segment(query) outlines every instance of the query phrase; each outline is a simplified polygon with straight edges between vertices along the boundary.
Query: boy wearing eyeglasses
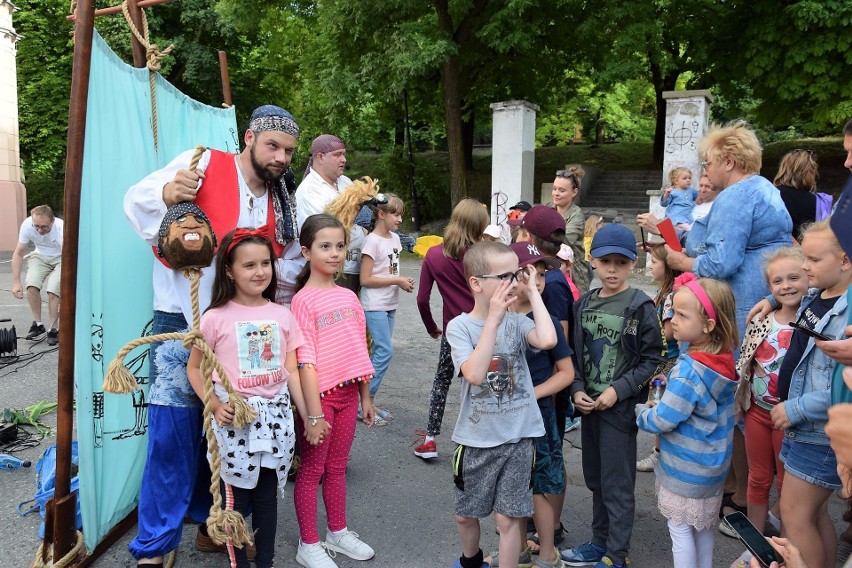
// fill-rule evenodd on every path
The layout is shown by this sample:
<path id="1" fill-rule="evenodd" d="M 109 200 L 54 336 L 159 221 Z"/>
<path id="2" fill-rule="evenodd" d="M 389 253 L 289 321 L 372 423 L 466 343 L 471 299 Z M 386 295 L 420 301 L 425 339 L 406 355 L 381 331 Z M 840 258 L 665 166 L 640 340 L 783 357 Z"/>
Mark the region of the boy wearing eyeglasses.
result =
<path id="1" fill-rule="evenodd" d="M 458 444 L 452 459 L 455 486 L 454 506 L 463 555 L 453 564 L 453 568 L 481 568 L 487 565 L 479 545 L 480 528 L 478 520 L 494 513 L 501 536 L 499 548 L 499 566 L 512 568 L 518 565 L 524 519 L 533 514 L 533 501 L 530 483 L 534 452 L 533 439 L 545 434 L 525 356 L 526 348 L 549 349 L 556 345 L 556 331 L 536 285 L 535 268 L 531 266 L 520 269 L 517 255 L 503 243 L 483 241 L 472 246 L 465 255 L 463 262 L 466 277 L 474 298 L 474 308 L 449 321 L 446 330 L 456 374 L 463 378 L 461 406 L 452 438 Z M 524 286 L 534 315 L 532 320 L 521 314 L 506 312 L 518 299 L 515 293 L 518 286 Z"/>
<path id="2" fill-rule="evenodd" d="M 63 221 L 55 217 L 53 210 L 47 204 L 32 208 L 30 216 L 22 224 L 19 233 L 19 242 L 12 255 L 12 275 L 13 279 L 12 294 L 19 299 L 24 299 L 24 289 L 21 282 L 21 272 L 24 256 L 31 243 L 35 245 L 35 250 L 29 257 L 25 284 L 27 296 L 33 320 L 26 339 L 32 341 L 40 340 L 46 336 L 48 346 L 58 345 L 59 334 L 58 329 L 62 245 L 63 239 Z M 49 318 L 47 328 L 42 321 L 42 304 L 41 289 L 46 289 L 47 294 Z"/>

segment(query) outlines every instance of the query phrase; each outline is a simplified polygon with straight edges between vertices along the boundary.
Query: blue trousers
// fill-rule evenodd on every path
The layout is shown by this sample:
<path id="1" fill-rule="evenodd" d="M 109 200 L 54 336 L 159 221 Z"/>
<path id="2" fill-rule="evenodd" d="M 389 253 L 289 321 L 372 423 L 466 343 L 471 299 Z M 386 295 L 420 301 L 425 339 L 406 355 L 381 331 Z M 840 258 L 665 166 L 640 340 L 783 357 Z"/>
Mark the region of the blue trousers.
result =
<path id="1" fill-rule="evenodd" d="M 373 342 L 372 347 L 371 360 L 375 372 L 370 384 L 370 396 L 374 398 L 377 392 L 390 364 L 393 353 L 392 337 L 395 319 L 395 310 L 388 311 L 365 311 L 366 325 Z"/>
<path id="2" fill-rule="evenodd" d="M 206 521 L 212 501 L 209 491 L 210 471 L 206 456 L 206 445 L 203 435 L 203 411 L 201 407 L 185 407 L 150 404 L 148 410 L 148 448 L 141 486 L 138 510 L 138 534 L 127 548 L 135 559 L 163 556 L 176 548 L 181 540 L 184 516 L 188 516 L 198 523 Z M 182 315 L 155 312 L 152 334 L 184 330 L 187 324 Z M 151 374 L 153 383 L 156 371 L 154 360 L 155 345 L 151 355 Z"/>

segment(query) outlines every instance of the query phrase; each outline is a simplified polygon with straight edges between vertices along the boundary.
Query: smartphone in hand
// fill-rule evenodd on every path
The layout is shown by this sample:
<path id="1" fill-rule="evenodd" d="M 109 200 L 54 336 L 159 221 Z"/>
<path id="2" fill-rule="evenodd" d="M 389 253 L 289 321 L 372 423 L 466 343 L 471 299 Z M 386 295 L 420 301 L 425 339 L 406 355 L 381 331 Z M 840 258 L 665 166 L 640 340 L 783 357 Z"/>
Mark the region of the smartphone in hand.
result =
<path id="1" fill-rule="evenodd" d="M 801 332 L 810 337 L 824 341 L 834 341 L 834 338 L 828 336 L 824 334 L 811 329 L 797 322 L 791 322 L 790 325 L 793 329 Z"/>
<path id="2" fill-rule="evenodd" d="M 749 520 L 746 515 L 738 511 L 724 517 L 724 519 L 737 534 L 741 541 L 758 560 L 763 567 L 768 568 L 772 562 L 776 562 L 780 565 L 783 565 L 783 560 L 767 540 L 754 526 Z"/>

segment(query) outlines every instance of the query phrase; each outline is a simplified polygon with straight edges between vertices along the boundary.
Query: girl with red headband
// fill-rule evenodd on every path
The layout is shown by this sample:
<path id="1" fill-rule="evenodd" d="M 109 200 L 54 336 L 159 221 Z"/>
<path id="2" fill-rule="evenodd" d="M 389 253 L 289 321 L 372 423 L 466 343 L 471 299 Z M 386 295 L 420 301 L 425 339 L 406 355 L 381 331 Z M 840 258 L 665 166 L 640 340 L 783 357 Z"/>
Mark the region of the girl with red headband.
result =
<path id="1" fill-rule="evenodd" d="M 674 314 L 671 321 L 675 340 L 690 343 L 668 375 L 666 389 L 659 403 L 636 404 L 637 423 L 640 429 L 660 436 L 660 453 L 656 468 L 658 508 L 667 521 L 673 545 L 674 565 L 701 568 L 712 568 L 714 530 L 723 495 L 723 487 L 731 459 L 734 424 L 734 398 L 737 382 L 733 351 L 738 344 L 734 298 L 730 286 L 720 281 L 706 278 L 697 280 L 690 274 L 678 277 L 673 303 Z"/>
<path id="2" fill-rule="evenodd" d="M 305 342 L 295 319 L 286 307 L 273 303 L 277 286 L 274 265 L 275 253 L 264 226 L 254 230 L 237 229 L 225 236 L 218 250 L 211 305 L 201 318 L 200 329 L 210 347 L 218 357 L 233 387 L 257 413 L 257 419 L 239 430 L 232 425 L 234 412 L 220 378 L 214 369 L 213 421 L 206 426 L 214 430 L 221 458 L 221 478 L 225 496 L 223 506 L 246 515 L 251 504 L 253 530 L 256 547 L 256 565 L 261 568 L 273 566 L 277 519 L 277 489 L 283 492 L 293 455 L 296 434 L 290 404 L 291 398 L 303 416 L 306 408 L 301 392 L 295 350 Z M 200 371 L 202 351 L 194 348 L 186 368 L 190 383 L 201 399 L 204 393 Z M 231 566 L 249 567 L 246 548 L 235 548 L 230 542 L 227 547 Z"/>

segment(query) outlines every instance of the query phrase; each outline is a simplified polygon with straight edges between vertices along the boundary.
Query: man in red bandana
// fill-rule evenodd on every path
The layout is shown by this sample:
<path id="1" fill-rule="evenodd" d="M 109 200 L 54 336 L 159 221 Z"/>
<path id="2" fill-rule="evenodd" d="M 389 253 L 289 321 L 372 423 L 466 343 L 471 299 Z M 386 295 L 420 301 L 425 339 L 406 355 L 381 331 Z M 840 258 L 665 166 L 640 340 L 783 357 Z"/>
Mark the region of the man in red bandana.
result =
<path id="1" fill-rule="evenodd" d="M 194 150 L 182 153 L 164 168 L 150 174 L 128 190 L 124 200 L 125 213 L 134 230 L 156 250 L 161 224 L 170 206 L 183 202 L 194 202 L 207 216 L 215 234 L 223 236 L 238 227 L 253 228 L 264 227 L 278 257 L 276 264 L 281 299 L 288 300 L 300 265 L 296 260 L 300 256 L 295 207 L 295 178 L 290 165 L 298 140 L 299 128 L 291 114 L 280 107 L 265 104 L 254 111 L 244 137 L 245 149 L 237 155 L 208 149 L 193 172 L 188 169 Z M 139 532 L 128 548 L 140 565 L 162 566 L 164 556 L 179 545 L 185 514 L 203 524 L 210 509 L 209 475 L 202 432 L 202 404 L 189 384 L 184 367 L 160 368 L 156 356 L 160 343 L 151 346 L 150 369 L 148 458 L 144 470 L 138 510 Z M 154 252 L 154 313 L 152 334 L 186 330 L 192 315 L 188 281 L 181 272 L 173 270 Z M 199 304 L 202 311 L 209 305 L 215 266 L 204 269 L 199 292 Z M 213 548 L 212 542 L 200 527 L 195 546 L 201 549 Z"/>

